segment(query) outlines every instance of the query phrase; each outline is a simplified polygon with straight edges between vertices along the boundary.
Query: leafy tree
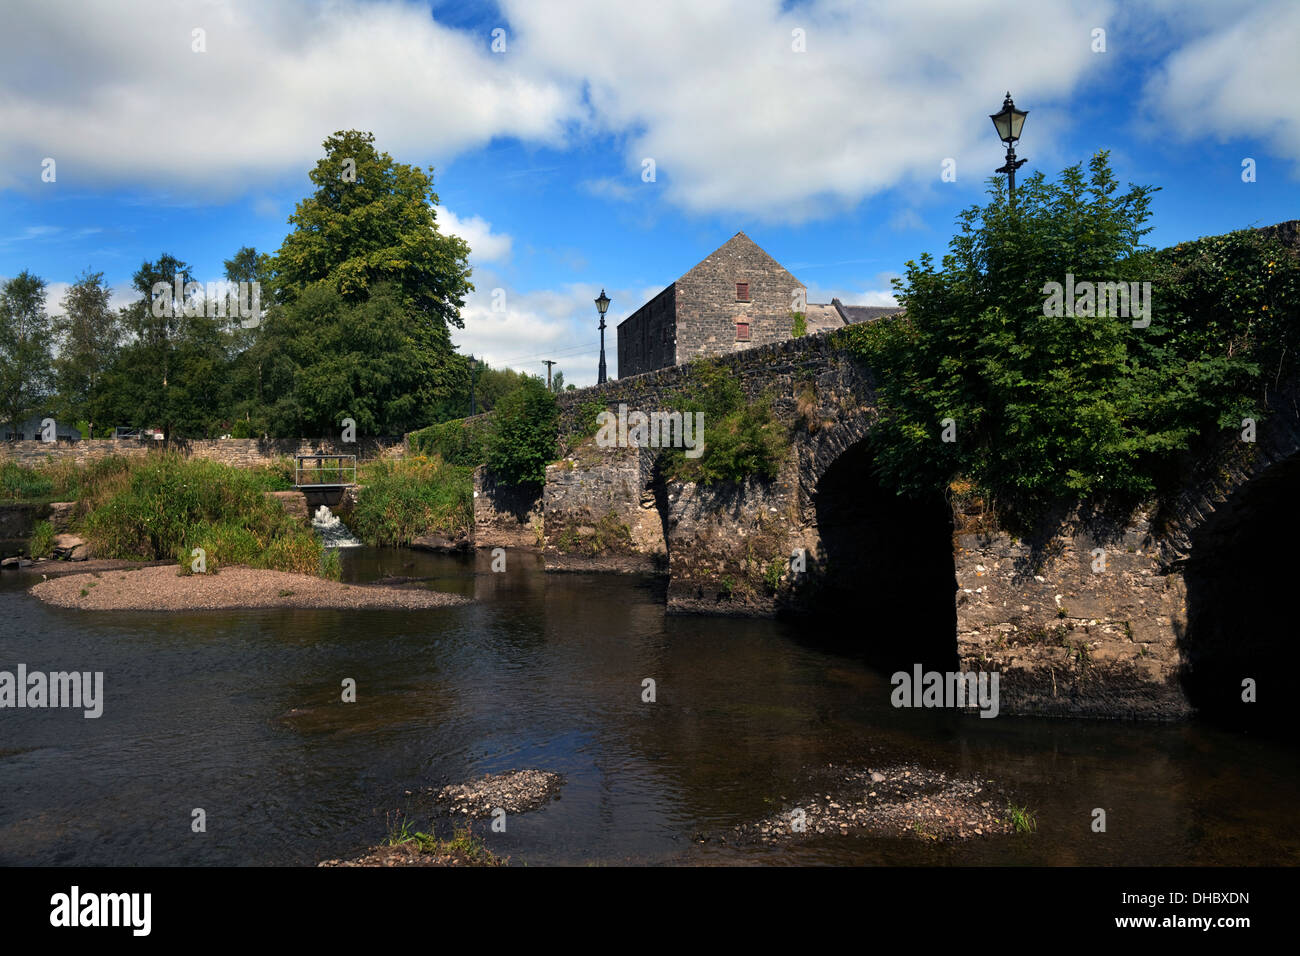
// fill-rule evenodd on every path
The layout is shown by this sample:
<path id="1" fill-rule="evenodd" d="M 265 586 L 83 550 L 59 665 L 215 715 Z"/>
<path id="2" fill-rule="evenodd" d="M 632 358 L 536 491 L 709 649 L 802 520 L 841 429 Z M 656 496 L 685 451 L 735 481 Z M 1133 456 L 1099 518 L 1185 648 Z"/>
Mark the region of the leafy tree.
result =
<path id="1" fill-rule="evenodd" d="M 103 421 L 96 414 L 95 404 L 104 374 L 116 356 L 121 336 L 120 316 L 110 306 L 111 292 L 105 284 L 102 272 L 91 273 L 87 271 L 81 274 L 61 301 L 62 314 L 54 318 L 54 328 L 59 344 L 59 353 L 54 365 L 60 401 L 59 411 L 62 416 L 87 422 L 89 430 L 86 437 L 93 437 L 95 423 Z"/>
<path id="2" fill-rule="evenodd" d="M 48 395 L 53 373 L 53 361 L 51 351 L 52 329 L 45 307 L 46 281 L 25 270 L 0 286 L 0 410 L 11 429 L 15 430 L 31 414 L 37 411 Z"/>
<path id="3" fill-rule="evenodd" d="M 551 391 L 556 394 L 558 394 L 565 390 L 564 376 L 562 371 L 557 371 L 554 375 L 551 384 Z"/>
<path id="4" fill-rule="evenodd" d="M 323 142 L 326 154 L 309 174 L 316 192 L 299 203 L 290 221 L 296 228 L 287 236 L 272 263 L 277 309 L 267 322 L 273 352 L 288 359 L 276 362 L 269 415 L 276 429 L 337 427 L 336 415 L 354 417 L 359 428 L 406 429 L 431 421 L 435 400 L 452 395 L 462 381 L 450 341 L 450 329 L 464 327 L 459 313 L 470 290 L 467 243 L 437 230 L 432 175 L 375 150 L 373 134 L 353 130 L 334 134 Z M 369 324 L 362 330 L 343 328 L 339 324 L 359 319 Z M 303 308 L 304 300 L 325 311 L 314 317 Z"/>
<path id="5" fill-rule="evenodd" d="M 275 340 L 268 334 L 265 321 L 245 328 L 245 319 L 230 323 L 229 332 L 231 405 L 229 410 L 233 437 L 253 437 L 267 432 L 267 417 L 265 411 L 265 372 Z M 246 246 L 240 248 L 231 259 L 224 260 L 226 281 L 233 283 L 243 282 L 259 284 L 261 308 L 265 310 L 274 302 L 273 261 L 272 256 L 257 253 L 255 248 Z"/>
<path id="6" fill-rule="evenodd" d="M 486 464 L 504 482 L 510 484 L 544 484 L 546 465 L 555 459 L 558 422 L 558 411 L 554 396 L 539 377 L 526 376 L 520 386 L 503 397 L 495 406 L 491 430 L 487 440 Z"/>
<path id="7" fill-rule="evenodd" d="M 355 420 L 359 433 L 397 435 L 422 425 L 437 397 L 438 366 L 441 357 L 411 344 L 411 322 L 400 290 L 388 283 L 375 286 L 367 299 L 350 303 L 336 290 L 323 283 L 310 287 L 294 301 L 277 309 L 274 319 L 274 352 L 269 359 L 267 385 L 280 398 L 267 410 L 271 428 L 276 434 L 334 434 L 345 416 Z"/>
<path id="8" fill-rule="evenodd" d="M 961 476 L 994 502 L 1006 526 L 1028 529 L 1056 508 L 1077 504 L 1129 506 L 1177 480 L 1181 456 L 1196 441 L 1254 405 L 1259 355 L 1281 353 L 1279 316 L 1268 346 L 1259 319 L 1283 302 L 1296 306 L 1295 287 L 1259 281 L 1237 300 L 1222 291 L 1206 297 L 1202 271 L 1199 302 L 1186 297 L 1187 276 L 1196 273 L 1194 258 L 1157 254 L 1141 245 L 1153 187 L 1132 185 L 1120 194 L 1103 150 L 1092 158 L 1086 178 L 1080 164 L 1066 169 L 1056 184 L 1035 173 L 1017 193 L 1015 207 L 1009 205 L 1000 179 L 993 182 L 991 204 L 966 210 L 940 269 L 928 255 L 907 264 L 906 279 L 897 285 L 904 316 L 837 332 L 837 340 L 864 358 L 877 374 L 882 419 L 874 434 L 881 477 L 901 490 L 934 489 Z M 1065 284 L 1069 273 L 1079 282 L 1152 282 L 1151 326 L 1134 329 L 1130 319 L 1079 303 L 1058 315 L 1045 306 L 1049 282 Z M 1248 271 L 1262 276 L 1264 260 L 1283 258 L 1280 251 L 1266 252 L 1257 237 L 1232 245 L 1238 254 L 1229 283 Z M 949 418 L 956 441 L 941 440 Z"/>

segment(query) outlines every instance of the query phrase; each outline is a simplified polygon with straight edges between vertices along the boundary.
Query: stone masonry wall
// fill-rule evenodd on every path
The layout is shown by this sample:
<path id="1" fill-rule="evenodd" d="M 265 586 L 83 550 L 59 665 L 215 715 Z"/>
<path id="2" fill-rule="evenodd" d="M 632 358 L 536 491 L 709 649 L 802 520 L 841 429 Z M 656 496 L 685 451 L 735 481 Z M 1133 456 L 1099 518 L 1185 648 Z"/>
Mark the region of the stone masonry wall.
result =
<path id="1" fill-rule="evenodd" d="M 641 450 L 633 448 L 599 448 L 590 440 L 574 454 L 548 467 L 544 496 L 545 553 L 547 570 L 595 570 L 652 571 L 665 567 L 667 557 L 662 521 L 654 493 L 644 480 Z"/>
<path id="2" fill-rule="evenodd" d="M 617 377 L 624 377 L 670 366 L 676 364 L 675 309 L 675 285 L 670 285 L 617 326 Z"/>
<path id="3" fill-rule="evenodd" d="M 541 544 L 540 534 L 542 526 L 542 504 L 540 488 L 501 485 L 484 465 L 474 471 L 474 546 L 480 548 L 493 548 L 497 547 L 537 549 Z"/>
<path id="4" fill-rule="evenodd" d="M 405 452 L 402 438 L 363 438 L 354 443 L 345 443 L 332 439 L 286 439 L 282 440 L 228 439 L 176 440 L 170 445 L 187 456 L 209 460 L 236 467 L 248 467 L 272 463 L 279 458 L 315 454 L 356 454 L 359 460 L 400 456 Z M 135 457 L 163 451 L 164 442 L 146 439 L 98 439 L 93 440 L 53 442 L 25 441 L 0 443 L 0 461 L 11 460 L 26 466 L 41 464 L 49 460 L 74 462 L 79 465 L 113 456 Z"/>
<path id="5" fill-rule="evenodd" d="M 792 336 L 792 314 L 796 293 L 807 290 L 794 276 L 745 236 L 737 235 L 676 282 L 676 361 L 680 363 L 708 355 L 728 354 L 788 339 Z M 738 340 L 736 323 L 741 320 L 750 322 L 749 341 Z M 749 301 L 738 301 L 736 287 L 737 282 L 748 282 Z"/>
<path id="6" fill-rule="evenodd" d="M 997 529 L 954 535 L 954 560 L 957 579 L 957 644 L 962 670 L 1000 672 L 1001 707 L 1004 712 L 1116 718 L 1180 718 L 1191 712 L 1178 680 L 1185 661 L 1179 644 L 1187 623 L 1186 593 L 1181 574 L 1163 565 L 1145 513 L 1127 528 L 1105 534 L 1080 530 L 1063 534 L 1037 550 Z"/>

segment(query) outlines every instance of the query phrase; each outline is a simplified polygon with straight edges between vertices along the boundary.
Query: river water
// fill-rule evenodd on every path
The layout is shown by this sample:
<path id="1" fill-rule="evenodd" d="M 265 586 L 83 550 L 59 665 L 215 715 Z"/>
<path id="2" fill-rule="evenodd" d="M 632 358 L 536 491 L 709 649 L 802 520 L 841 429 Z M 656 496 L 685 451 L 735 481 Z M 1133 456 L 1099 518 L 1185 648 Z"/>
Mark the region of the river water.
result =
<path id="1" fill-rule="evenodd" d="M 429 586 L 476 598 L 470 606 L 409 612 L 303 610 L 189 613 L 89 613 L 44 606 L 22 590 L 32 579 L 9 572 L 0 578 L 0 669 L 104 671 L 105 699 L 101 719 L 66 710 L 0 710 L 0 864 L 305 864 L 354 854 L 384 839 L 391 810 L 445 833 L 425 790 L 488 773 L 535 767 L 565 775 L 561 797 L 540 810 L 511 817 L 505 833 L 485 834 L 492 849 L 527 865 L 648 863 L 1023 864 L 1293 864 L 1300 861 L 1299 777 L 1294 746 L 1192 722 L 1170 725 L 1001 717 L 991 720 L 890 707 L 888 677 L 865 664 L 859 650 L 873 636 L 869 619 L 847 633 L 817 624 L 666 616 L 661 583 L 636 576 L 544 574 L 536 556 L 511 553 L 506 573 L 492 573 L 489 553 L 460 557 L 359 547 L 341 552 L 345 580 L 430 576 Z M 1038 832 L 948 844 L 855 835 L 807 836 L 784 847 L 722 845 L 710 836 L 799 804 L 809 772 L 828 766 L 878 767 L 887 756 L 995 782 L 1038 813 Z M 357 680 L 357 703 L 339 701 L 344 678 Z M 190 832 L 193 809 L 205 810 L 207 833 Z M 1097 806 L 1107 811 L 1107 833 L 1089 829 Z M 642 680 L 655 679 L 657 702 L 642 703 Z"/>

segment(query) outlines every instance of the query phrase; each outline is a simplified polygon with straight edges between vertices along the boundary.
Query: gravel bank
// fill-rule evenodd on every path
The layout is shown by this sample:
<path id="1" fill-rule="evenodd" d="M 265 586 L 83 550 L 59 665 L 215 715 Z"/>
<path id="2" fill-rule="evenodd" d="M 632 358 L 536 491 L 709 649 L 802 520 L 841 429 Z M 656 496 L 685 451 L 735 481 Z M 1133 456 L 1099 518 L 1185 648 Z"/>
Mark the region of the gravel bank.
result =
<path id="1" fill-rule="evenodd" d="M 465 597 L 422 589 L 348 585 L 312 576 L 244 567 L 225 567 L 218 573 L 181 576 L 175 563 L 136 569 L 72 574 L 43 581 L 30 588 L 28 592 L 48 604 L 90 610 L 158 610 L 171 611 L 262 608 L 399 609 L 422 609 L 470 603 Z"/>
<path id="2" fill-rule="evenodd" d="M 892 837 L 909 836 L 927 840 L 946 841 L 979 838 L 1012 832 L 1013 827 L 1006 818 L 1007 797 L 984 782 L 951 778 L 945 773 L 909 763 L 873 769 L 829 768 L 813 776 L 813 791 L 780 813 L 751 824 L 742 825 L 719 838 L 718 842 L 784 843 L 811 834 L 848 834 L 853 832 Z M 796 811 L 802 811 L 802 832 L 795 831 Z"/>
<path id="3" fill-rule="evenodd" d="M 449 813 L 466 815 L 472 817 L 489 817 L 497 807 L 509 814 L 523 813 L 537 808 L 558 795 L 563 782 L 562 775 L 538 770 L 523 770 L 508 773 L 490 774 L 467 783 L 447 786 L 438 791 L 436 799 Z"/>

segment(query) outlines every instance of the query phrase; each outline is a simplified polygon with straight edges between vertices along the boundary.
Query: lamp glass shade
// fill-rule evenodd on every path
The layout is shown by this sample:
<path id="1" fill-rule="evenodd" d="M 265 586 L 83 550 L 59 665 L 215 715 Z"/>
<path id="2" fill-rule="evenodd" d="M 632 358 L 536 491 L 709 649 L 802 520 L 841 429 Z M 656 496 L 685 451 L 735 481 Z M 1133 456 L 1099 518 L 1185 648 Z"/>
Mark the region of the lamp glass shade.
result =
<path id="1" fill-rule="evenodd" d="M 990 115 L 1000 140 L 1009 143 L 1019 140 L 1027 111 L 1018 110 L 1008 98 L 1003 107 L 998 113 Z"/>
<path id="2" fill-rule="evenodd" d="M 594 300 L 600 315 L 605 316 L 611 301 L 606 295 L 603 288 L 600 297 Z"/>

